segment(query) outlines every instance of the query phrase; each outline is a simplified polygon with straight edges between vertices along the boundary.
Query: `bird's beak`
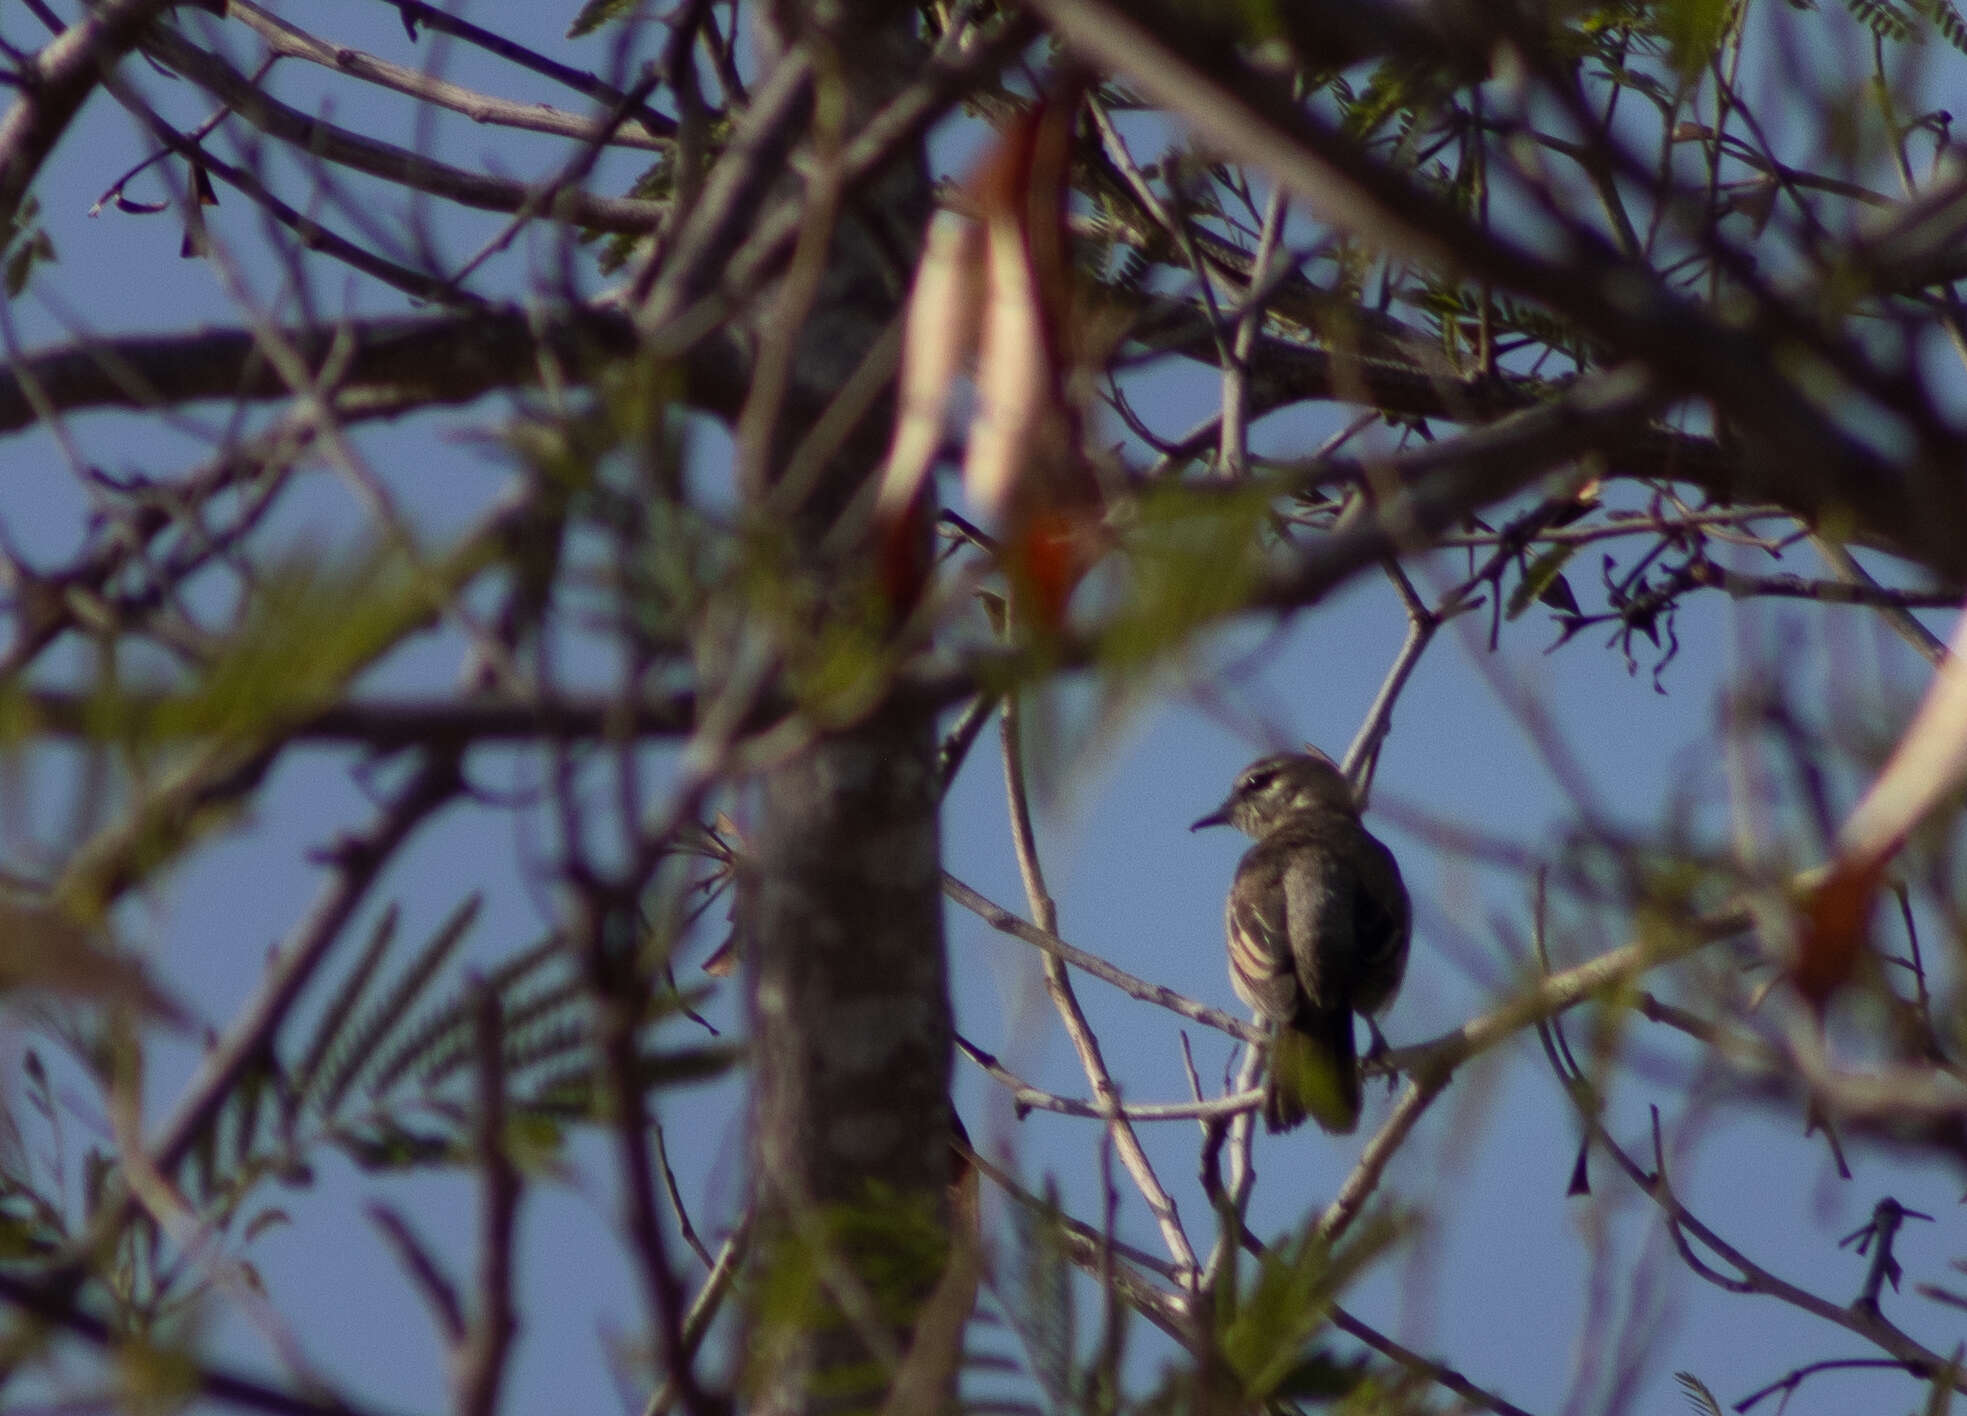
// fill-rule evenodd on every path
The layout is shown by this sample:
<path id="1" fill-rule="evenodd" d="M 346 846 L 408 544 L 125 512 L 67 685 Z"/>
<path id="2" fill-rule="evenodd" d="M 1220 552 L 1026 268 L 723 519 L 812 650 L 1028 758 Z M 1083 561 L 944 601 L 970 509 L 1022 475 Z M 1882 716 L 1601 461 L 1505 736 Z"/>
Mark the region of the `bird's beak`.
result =
<path id="1" fill-rule="evenodd" d="M 1189 830 L 1194 831 L 1209 827 L 1229 824 L 1231 803 L 1226 801 L 1221 807 L 1193 822 Z"/>

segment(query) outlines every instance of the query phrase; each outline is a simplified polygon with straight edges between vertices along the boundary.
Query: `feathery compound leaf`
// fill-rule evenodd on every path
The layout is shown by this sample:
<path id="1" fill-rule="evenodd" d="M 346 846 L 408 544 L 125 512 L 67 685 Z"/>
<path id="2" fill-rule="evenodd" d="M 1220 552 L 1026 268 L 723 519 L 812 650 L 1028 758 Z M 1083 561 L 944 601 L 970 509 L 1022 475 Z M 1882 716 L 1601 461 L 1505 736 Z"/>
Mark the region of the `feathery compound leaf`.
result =
<path id="1" fill-rule="evenodd" d="M 1064 1412 L 1072 1409 L 1075 1338 L 1075 1313 L 1071 1289 L 1071 1275 L 1059 1237 L 1059 1211 L 1055 1183 L 1047 1182 L 1045 1210 L 1036 1211 L 1020 1206 L 1011 1207 L 1016 1267 L 1008 1278 L 1015 1291 L 1000 1294 L 1001 1307 L 1027 1352 L 1031 1372 L 1048 1398 L 1048 1410 Z"/>
<path id="2" fill-rule="evenodd" d="M 576 1023 L 585 1036 L 585 1002 L 579 985 L 571 980 L 547 986 L 528 1000 L 513 997 L 526 980 L 525 974 L 559 952 L 557 941 L 553 941 L 552 952 L 543 956 L 536 948 L 483 982 L 472 982 L 401 1030 L 391 1053 L 366 1076 L 365 1086 L 372 1096 L 380 1097 L 412 1072 L 426 1091 L 433 1090 L 475 1056 L 479 1001 L 486 989 L 500 997 L 501 1052 L 509 1071 L 513 1062 L 513 1040 L 519 1031 L 550 1013 L 578 1013 Z"/>
<path id="3" fill-rule="evenodd" d="M 645 1091 L 711 1080 L 725 1073 L 743 1057 L 743 1049 L 733 1043 L 719 1043 L 665 1051 L 645 1049 L 638 1058 L 635 1079 Z M 594 1119 L 599 1113 L 601 1097 L 591 1061 L 541 1079 L 524 1105 L 547 1114 L 573 1120 Z"/>
<path id="4" fill-rule="evenodd" d="M 514 1070 L 514 1037 L 552 1010 L 573 1006 L 583 1008 L 580 985 L 571 979 L 536 981 L 533 975 L 566 958 L 559 935 L 552 935 L 503 964 L 481 982 L 466 987 L 424 1017 L 399 1047 L 400 1056 L 375 1074 L 371 1089 L 383 1091 L 406 1070 L 415 1069 L 424 1088 L 434 1088 L 474 1056 L 477 1010 L 483 989 L 492 991 L 499 999 L 503 1037 L 502 1050 L 508 1070 Z"/>
<path id="5" fill-rule="evenodd" d="M 1900 42 L 1916 39 L 1918 32 L 1914 20 L 1888 0 L 1845 0 L 1847 9 L 1881 39 Z"/>
<path id="6" fill-rule="evenodd" d="M 399 918 L 399 908 L 392 902 L 383 913 L 351 972 L 323 1014 L 293 1076 L 291 1095 L 295 1104 L 311 1090 L 323 1064 L 342 1040 L 341 1030 L 362 997 L 381 959 L 393 941 Z"/>
<path id="7" fill-rule="evenodd" d="M 516 1074 L 583 1045 L 589 1034 L 587 997 L 579 982 L 567 981 L 540 989 L 528 996 L 511 996 L 501 987 L 501 1053 L 508 1073 Z M 391 1066 L 388 1077 L 377 1074 L 378 1090 L 412 1066 L 423 1089 L 434 1090 L 473 1060 L 475 990 L 465 990 L 418 1025 L 405 1049 L 410 1055 L 404 1067 Z"/>
<path id="8" fill-rule="evenodd" d="M 1948 44 L 1967 54 L 1967 20 L 1951 0 L 1907 0 L 1912 7 L 1931 24 Z"/>
<path id="9" fill-rule="evenodd" d="M 511 1073 L 518 1078 L 537 1072 L 549 1063 L 558 1063 L 587 1047 L 592 1035 L 584 1004 L 571 999 L 555 1003 L 549 1012 L 543 1006 L 538 1016 L 520 1019 L 509 1025 L 504 1043 L 505 1064 Z"/>
<path id="10" fill-rule="evenodd" d="M 1684 1370 L 1675 1373 L 1675 1379 L 1680 1386 L 1689 1405 L 1695 1410 L 1709 1416 L 1724 1416 L 1722 1406 L 1709 1389 L 1695 1374 Z"/>
<path id="11" fill-rule="evenodd" d="M 219 734 L 253 742 L 336 699 L 359 672 L 432 618 L 439 597 L 448 595 L 480 568 L 489 552 L 485 546 L 468 546 L 446 559 L 422 567 L 398 550 L 383 548 L 327 564 L 299 556 L 258 574 L 245 623 L 232 634 L 191 692 L 174 697 L 146 722 L 130 725 L 165 738 Z"/>
<path id="12" fill-rule="evenodd" d="M 472 894 L 452 913 L 407 969 L 395 987 L 355 1033 L 347 1050 L 339 1052 L 324 1092 L 317 1105 L 324 1114 L 332 1112 L 352 1082 L 378 1054 L 402 1018 L 415 1003 L 476 918 L 483 896 Z"/>

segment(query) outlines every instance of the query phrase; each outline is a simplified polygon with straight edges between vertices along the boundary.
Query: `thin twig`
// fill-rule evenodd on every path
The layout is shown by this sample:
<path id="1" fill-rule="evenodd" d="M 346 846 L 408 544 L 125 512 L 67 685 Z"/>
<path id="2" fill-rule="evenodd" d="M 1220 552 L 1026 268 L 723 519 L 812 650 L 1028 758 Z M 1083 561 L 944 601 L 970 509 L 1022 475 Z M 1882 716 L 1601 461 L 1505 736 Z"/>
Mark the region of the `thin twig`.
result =
<path id="1" fill-rule="evenodd" d="M 260 1380 L 210 1362 L 184 1363 L 181 1354 L 172 1364 L 191 1388 L 206 1398 L 274 1416 L 388 1416 L 384 1412 L 354 1404 L 336 1396 L 321 1394 L 300 1395 L 274 1388 Z M 44 1322 L 95 1347 L 131 1360 L 144 1350 L 129 1334 L 112 1329 L 107 1322 L 79 1309 L 60 1283 L 36 1283 L 0 1268 L 0 1299 Z"/>
<path id="2" fill-rule="evenodd" d="M 1110 984 L 1138 1000 L 1147 1002 L 1247 1042 L 1261 1042 L 1264 1035 L 1261 1030 L 1223 1011 L 1195 1002 L 1174 990 L 1148 982 L 1064 941 L 1051 931 L 1040 928 L 985 897 L 945 871 L 942 880 L 944 894 L 1001 933 L 1005 933 Z"/>
<path id="3" fill-rule="evenodd" d="M 1429 610 L 1420 600 L 1406 574 L 1395 561 L 1387 563 L 1387 574 L 1400 592 L 1409 616 L 1408 633 L 1374 700 L 1346 752 L 1342 768 L 1364 808 L 1369 798 L 1371 782 L 1381 748 L 1391 728 L 1393 709 L 1419 661 L 1442 622 L 1442 613 Z"/>
<path id="4" fill-rule="evenodd" d="M 1733 1403 L 1734 1411 L 1746 1413 L 1772 1395 L 1793 1393 L 1808 1377 L 1825 1371 L 1888 1368 L 1903 1369 L 1904 1364 L 1892 1359 L 1864 1358 L 1826 1359 L 1809 1363 L 1792 1371 L 1777 1381 L 1755 1391 Z"/>
<path id="5" fill-rule="evenodd" d="M 1176 1203 L 1159 1180 L 1131 1125 L 1120 1112 L 1120 1098 L 1097 1039 L 1080 1006 L 1061 957 L 1048 951 L 1042 956 L 1045 983 L 1094 1092 L 1108 1116 L 1109 1128 L 1119 1155 L 1150 1209 L 1185 1283 L 1194 1284 L 1200 1268 L 1182 1226 Z M 1005 772 L 1014 847 L 1031 909 L 1048 935 L 1056 933 L 1056 908 L 1047 890 L 1038 856 L 1022 762 L 1017 699 L 1006 699 L 1000 721 Z"/>
<path id="6" fill-rule="evenodd" d="M 517 1169 L 506 1149 L 507 1094 L 503 1052 L 504 1028 L 497 988 L 479 987 L 474 1032 L 476 1092 L 472 1121 L 472 1144 L 481 1191 L 475 1297 L 478 1311 L 464 1341 L 457 1347 L 456 1409 L 460 1416 L 492 1416 L 496 1412 L 518 1319 L 513 1296 L 513 1256 L 521 1183 Z"/>
<path id="7" fill-rule="evenodd" d="M 1945 643 L 1902 605 L 1882 604 L 1878 607 L 1887 623 L 1923 657 L 1937 668 L 1944 660 L 1946 655 Z M 1825 536 L 1813 534 L 1810 542 L 1840 579 L 1856 587 L 1876 590 L 1881 588 L 1845 546 Z"/>
<path id="8" fill-rule="evenodd" d="M 1333 1305 L 1330 1314 L 1333 1325 L 1399 1365 L 1441 1386 L 1470 1404 L 1494 1412 L 1499 1416 L 1532 1416 L 1526 1410 L 1477 1385 L 1453 1368 L 1417 1353 L 1394 1341 L 1363 1322 L 1338 1305 Z"/>
<path id="9" fill-rule="evenodd" d="M 537 103 L 503 99 L 443 79 L 426 70 L 398 65 L 361 50 L 323 40 L 247 0 L 230 0 L 229 14 L 259 34 L 275 55 L 299 58 L 337 72 L 457 112 L 478 123 L 539 132 L 580 140 L 657 151 L 670 146 L 675 125 L 642 102 L 629 109 L 633 120 L 611 128 L 607 121 Z M 622 107 L 628 95 L 597 91 L 594 95 L 604 108 Z"/>
<path id="10" fill-rule="evenodd" d="M 1329 1243 L 1335 1243 L 1358 1217 L 1389 1164 L 1423 1114 L 1445 1088 L 1452 1073 L 1446 1068 L 1415 1075 L 1386 1121 L 1365 1148 L 1340 1189 L 1319 1218 L 1316 1232 Z"/>
<path id="11" fill-rule="evenodd" d="M 748 1248 L 755 1210 L 748 1208 L 718 1251 L 716 1258 L 684 1316 L 681 1355 L 685 1362 L 692 1361 L 730 1288 L 738 1267 Z M 642 1416 L 663 1416 L 678 1398 L 674 1375 L 668 1375 L 643 1409 Z"/>
<path id="12" fill-rule="evenodd" d="M 465 1340 L 467 1328 L 464 1306 L 455 1287 L 445 1275 L 427 1246 L 398 1211 L 380 1202 L 371 1202 L 366 1208 L 366 1212 L 428 1306 L 447 1345 L 455 1348 Z"/>
<path id="13" fill-rule="evenodd" d="M 1874 1308 L 1835 1304 L 1778 1277 L 1731 1244 L 1693 1214 L 1680 1199 L 1667 1177 L 1659 1134 L 1658 1109 L 1653 1107 L 1654 1142 L 1657 1169 L 1649 1173 L 1614 1139 L 1598 1117 L 1581 1105 L 1578 1112 L 1594 1141 L 1661 1210 L 1684 1261 L 1700 1276 L 1727 1291 L 1763 1294 L 1865 1338 L 1915 1374 L 1930 1379 L 1949 1372 L 1953 1388 L 1967 1393 L 1967 1376 L 1891 1323 Z M 1735 1270 L 1739 1277 L 1723 1274 L 1696 1256 L 1687 1241 L 1689 1235 Z"/>
<path id="14" fill-rule="evenodd" d="M 662 1178 L 664 1191 L 677 1222 L 680 1235 L 707 1270 L 714 1270 L 715 1262 L 690 1219 L 674 1172 L 669 1159 L 664 1129 L 658 1115 L 650 1113 L 650 1140 Z"/>
<path id="15" fill-rule="evenodd" d="M 1288 204 L 1283 187 L 1273 186 L 1266 208 L 1250 278 L 1250 296 L 1239 315 L 1229 358 L 1222 369 L 1221 432 L 1219 447 L 1219 470 L 1224 477 L 1242 478 L 1248 465 L 1248 417 L 1249 361 L 1254 340 L 1264 314 L 1260 290 L 1267 280 Z"/>
<path id="16" fill-rule="evenodd" d="M 1109 1120 L 1116 1114 L 1128 1121 L 1204 1120 L 1215 1117 L 1228 1117 L 1259 1108 L 1263 1094 L 1261 1088 L 1253 1088 L 1217 1098 L 1165 1103 L 1124 1103 L 1111 1107 L 1052 1093 L 1036 1087 L 1013 1074 L 993 1055 L 958 1035 L 957 1044 L 966 1057 L 1007 1088 L 1020 1115 L 1033 1109 L 1088 1119 Z"/>
<path id="17" fill-rule="evenodd" d="M 432 756 L 364 834 L 344 839 L 330 851 L 332 873 L 312 908 L 276 953 L 269 974 L 254 997 L 238 1011 L 230 1028 L 208 1053 L 150 1151 L 158 1172 L 171 1175 L 211 1126 L 245 1072 L 259 1063 L 304 987 L 324 961 L 381 872 L 417 827 L 458 793 L 462 785 L 457 757 L 441 752 Z M 111 1206 L 98 1218 L 98 1229 L 109 1233 L 129 1216 L 127 1208 Z"/>

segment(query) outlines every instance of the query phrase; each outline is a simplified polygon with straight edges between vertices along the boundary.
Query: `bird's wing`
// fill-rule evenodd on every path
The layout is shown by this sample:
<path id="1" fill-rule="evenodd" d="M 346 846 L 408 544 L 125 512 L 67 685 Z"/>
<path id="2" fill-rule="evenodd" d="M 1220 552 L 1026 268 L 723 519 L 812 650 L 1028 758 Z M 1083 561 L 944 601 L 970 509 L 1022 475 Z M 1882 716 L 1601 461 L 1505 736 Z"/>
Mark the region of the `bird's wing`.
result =
<path id="1" fill-rule="evenodd" d="M 1279 856 L 1260 845 L 1248 852 L 1239 866 L 1225 907 L 1231 981 L 1240 999 L 1272 1021 L 1287 1022 L 1297 1013 L 1298 986 L 1290 941 L 1288 909 Z"/>
<path id="2" fill-rule="evenodd" d="M 1414 929 L 1414 912 L 1408 900 L 1399 865 L 1378 837 L 1362 829 L 1359 833 L 1359 888 L 1353 902 L 1359 947 L 1359 987 L 1355 987 L 1353 1006 L 1363 1013 L 1374 1013 L 1392 1001 L 1406 971 L 1406 945 Z"/>
<path id="3" fill-rule="evenodd" d="M 1354 922 L 1356 946 L 1352 1005 L 1359 1011 L 1372 1014 L 1390 1003 L 1403 978 L 1411 931 L 1411 905 L 1396 862 L 1388 847 L 1361 828 L 1358 835 Z"/>

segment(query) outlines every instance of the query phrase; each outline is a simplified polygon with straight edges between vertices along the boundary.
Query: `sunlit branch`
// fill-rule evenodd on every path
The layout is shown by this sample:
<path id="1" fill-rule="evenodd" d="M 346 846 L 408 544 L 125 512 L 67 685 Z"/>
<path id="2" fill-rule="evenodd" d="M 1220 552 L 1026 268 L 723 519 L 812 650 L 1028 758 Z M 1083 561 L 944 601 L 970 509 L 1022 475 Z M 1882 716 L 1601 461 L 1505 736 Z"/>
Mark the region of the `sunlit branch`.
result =
<path id="1" fill-rule="evenodd" d="M 675 124 L 645 104 L 633 105 L 634 116 L 612 131 L 603 120 L 539 104 L 505 99 L 462 86 L 425 71 L 396 64 L 363 51 L 321 39 L 247 0 L 230 0 L 229 13 L 261 36 L 275 55 L 302 59 L 331 70 L 462 114 L 479 123 L 545 133 L 586 142 L 606 141 L 612 145 L 660 151 L 673 140 Z M 625 97 L 585 75 L 582 85 L 602 108 L 620 107 Z"/>
<path id="2" fill-rule="evenodd" d="M 1234 1092 L 1218 1098 L 1172 1103 L 1148 1103 L 1128 1102 L 1105 1104 L 1064 1097 L 1033 1086 L 1006 1068 L 997 1057 L 960 1036 L 956 1039 L 960 1050 L 983 1071 L 1008 1089 L 1020 1117 L 1030 1110 L 1042 1110 L 1080 1118 L 1107 1121 L 1116 1115 L 1130 1122 L 1143 1121 L 1192 1120 L 1231 1116 L 1256 1109 L 1262 1101 L 1261 1088 Z"/>
<path id="3" fill-rule="evenodd" d="M 1199 1266 L 1175 1205 L 1120 1107 L 1121 1099 L 1097 1039 L 1078 1002 L 1063 959 L 1049 951 L 1043 954 L 1044 975 L 1048 990 L 1100 1105 L 1104 1108 L 1111 1140 L 1159 1227 L 1184 1284 L 1191 1285 L 1199 1278 Z M 1013 843 L 1030 905 L 1045 933 L 1055 933 L 1056 910 L 1043 878 L 1026 792 L 1016 698 L 1006 699 L 1000 720 Z"/>
<path id="4" fill-rule="evenodd" d="M 943 879 L 944 894 L 998 931 L 1015 937 L 1120 989 L 1136 999 L 1156 1005 L 1247 1042 L 1261 1042 L 1263 1031 L 1225 1012 L 1197 1003 L 1174 990 L 1142 980 L 1034 925 L 993 902 L 945 872 Z"/>

